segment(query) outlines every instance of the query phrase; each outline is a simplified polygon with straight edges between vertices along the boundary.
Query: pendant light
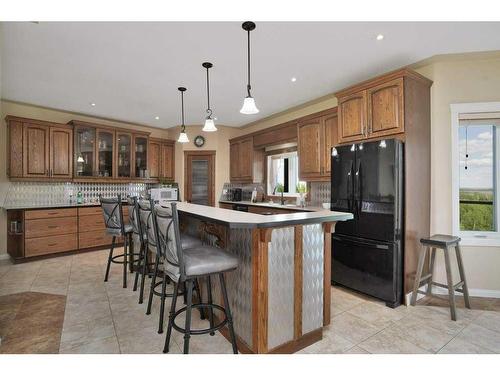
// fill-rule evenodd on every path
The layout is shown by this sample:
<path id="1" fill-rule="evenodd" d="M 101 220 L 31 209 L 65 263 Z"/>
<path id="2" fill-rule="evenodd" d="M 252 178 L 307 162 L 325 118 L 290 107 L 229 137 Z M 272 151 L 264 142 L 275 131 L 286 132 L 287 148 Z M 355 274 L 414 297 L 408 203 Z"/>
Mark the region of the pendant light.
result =
<path id="1" fill-rule="evenodd" d="M 184 114 L 184 103 L 183 96 L 184 98 L 184 93 L 187 89 L 184 87 L 179 87 L 178 89 L 181 93 L 181 105 L 182 111 L 181 109 L 182 116 L 182 120 L 181 131 L 178 140 L 179 143 L 187 143 L 190 141 L 189 140 L 185 131 Z"/>
<path id="2" fill-rule="evenodd" d="M 215 126 L 214 120 L 212 118 L 212 111 L 210 107 L 210 99 L 209 78 L 209 69 L 213 67 L 213 64 L 209 62 L 205 62 L 201 65 L 206 69 L 207 83 L 207 109 L 206 111 L 208 115 L 206 117 L 204 126 L 202 130 L 206 132 L 213 132 L 218 130 Z"/>
<path id="3" fill-rule="evenodd" d="M 247 21 L 242 24 L 243 30 L 247 31 L 247 49 L 248 57 L 247 55 L 248 71 L 247 96 L 244 100 L 243 105 L 239 113 L 246 114 L 255 114 L 259 112 L 258 108 L 256 107 L 254 98 L 251 95 L 250 72 L 250 31 L 254 30 L 256 26 L 254 22 Z"/>

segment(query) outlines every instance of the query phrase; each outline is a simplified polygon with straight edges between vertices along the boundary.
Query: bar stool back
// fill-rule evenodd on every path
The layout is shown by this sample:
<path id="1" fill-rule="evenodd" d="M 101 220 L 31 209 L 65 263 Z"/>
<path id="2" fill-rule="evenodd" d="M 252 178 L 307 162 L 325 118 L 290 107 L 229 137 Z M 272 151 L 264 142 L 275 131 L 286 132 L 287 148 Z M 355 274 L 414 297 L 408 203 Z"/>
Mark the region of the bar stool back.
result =
<path id="1" fill-rule="evenodd" d="M 143 273 L 143 263 L 145 256 L 147 259 L 147 254 L 145 241 L 140 220 L 139 221 L 138 202 L 137 197 L 130 197 L 127 199 L 129 207 L 129 222 L 132 226 L 132 240 L 134 244 L 139 244 L 140 247 L 138 264 L 137 269 L 135 276 L 133 291 L 137 290 L 139 275 Z M 140 294 L 139 299 L 139 303 L 142 303 L 144 285 L 142 277 L 141 279 Z"/>
<path id="2" fill-rule="evenodd" d="M 164 351 L 168 353 L 172 328 L 179 332 L 184 333 L 184 354 L 189 353 L 189 342 L 191 334 L 198 335 L 208 333 L 212 334 L 227 324 L 229 330 L 233 352 L 238 353 L 236 339 L 224 276 L 224 272 L 231 271 L 238 267 L 238 258 L 224 250 L 210 246 L 200 245 L 196 247 L 186 248 L 182 246 L 182 237 L 181 237 L 176 203 L 170 202 L 164 207 L 156 206 L 153 211 L 153 215 L 158 234 L 160 248 L 165 257 L 165 273 L 176 282 L 172 299 Z M 219 275 L 222 293 L 224 301 L 224 307 L 213 303 L 211 299 L 211 284 L 208 285 L 208 293 L 209 299 L 208 303 L 201 303 L 193 304 L 193 283 L 200 277 L 208 277 L 212 275 Z M 191 313 L 193 308 L 208 308 L 210 316 L 210 328 L 191 330 Z M 186 282 L 187 300 L 187 306 L 176 311 L 177 297 L 179 293 L 178 286 L 182 282 Z M 213 309 L 219 310 L 224 314 L 224 318 L 218 325 L 214 326 L 213 315 Z M 181 328 L 175 322 L 175 318 L 184 311 L 186 312 L 185 327 Z"/>
<path id="3" fill-rule="evenodd" d="M 422 247 L 419 258 L 413 293 L 411 299 L 411 305 L 415 306 L 418 292 L 431 296 L 432 292 L 432 286 L 435 285 L 447 289 L 449 295 L 451 319 L 456 321 L 455 291 L 463 293 L 464 297 L 465 306 L 470 309 L 469 293 L 464 270 L 460 247 L 461 238 L 454 236 L 437 234 L 427 238 L 422 238 L 420 241 Z M 434 266 L 435 262 L 436 249 L 442 249 L 444 253 L 447 281 L 447 285 L 433 281 Z M 457 284 L 453 284 L 453 280 L 451 268 L 450 255 L 451 248 L 455 248 L 460 280 Z M 422 276 L 425 260 L 428 250 L 430 251 L 430 268 L 428 275 Z M 419 290 L 420 287 L 425 281 L 427 285 L 427 289 L 425 293 Z"/>
<path id="4" fill-rule="evenodd" d="M 112 235 L 112 242 L 108 258 L 107 266 L 104 281 L 107 282 L 111 263 L 123 264 L 123 288 L 127 288 L 127 257 L 130 256 L 129 251 L 129 238 L 133 229 L 130 224 L 124 224 L 121 195 L 119 195 L 115 198 L 107 198 L 99 197 L 103 214 L 107 234 Z M 113 253 L 117 236 L 118 237 L 123 237 L 124 241 L 124 250 L 123 254 L 113 256 Z M 123 261 L 115 260 L 117 259 L 123 257 Z"/>

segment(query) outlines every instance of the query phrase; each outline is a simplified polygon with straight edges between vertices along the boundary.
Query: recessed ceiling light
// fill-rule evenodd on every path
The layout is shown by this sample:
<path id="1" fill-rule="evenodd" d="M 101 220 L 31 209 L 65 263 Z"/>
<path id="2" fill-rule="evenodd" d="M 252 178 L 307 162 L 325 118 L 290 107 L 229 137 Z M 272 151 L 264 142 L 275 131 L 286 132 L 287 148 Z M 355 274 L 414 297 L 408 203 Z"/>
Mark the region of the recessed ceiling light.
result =
<path id="1" fill-rule="evenodd" d="M 380 34 L 378 34 L 376 38 L 377 41 L 380 41 L 384 39 L 384 35 Z"/>
<path id="2" fill-rule="evenodd" d="M 155 120 L 159 120 L 160 118 L 161 117 L 157 116 L 156 115 Z"/>
<path id="3" fill-rule="evenodd" d="M 292 77 L 291 80 L 291 82 L 296 82 L 297 78 L 296 77 Z"/>
<path id="4" fill-rule="evenodd" d="M 90 103 L 90 105 L 94 107 L 95 105 L 96 107 L 96 103 Z"/>

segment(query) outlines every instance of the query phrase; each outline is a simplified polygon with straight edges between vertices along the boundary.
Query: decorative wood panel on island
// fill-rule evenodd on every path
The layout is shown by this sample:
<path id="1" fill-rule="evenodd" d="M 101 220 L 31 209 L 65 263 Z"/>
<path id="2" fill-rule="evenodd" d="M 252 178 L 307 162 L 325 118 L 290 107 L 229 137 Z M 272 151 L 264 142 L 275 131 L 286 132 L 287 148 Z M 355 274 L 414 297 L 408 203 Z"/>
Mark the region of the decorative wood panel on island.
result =
<path id="1" fill-rule="evenodd" d="M 240 261 L 238 269 L 227 274 L 230 301 L 239 350 L 246 353 L 293 353 L 321 339 L 323 326 L 330 324 L 331 234 L 337 221 L 352 220 L 352 214 L 330 211 L 303 212 L 269 216 L 185 203 L 177 203 L 181 226 L 187 232 L 193 235 L 202 234 L 207 242 L 222 247 L 238 256 Z M 216 301 L 223 302 L 218 283 L 213 288 Z M 227 337 L 227 331 L 222 330 L 223 334 Z"/>

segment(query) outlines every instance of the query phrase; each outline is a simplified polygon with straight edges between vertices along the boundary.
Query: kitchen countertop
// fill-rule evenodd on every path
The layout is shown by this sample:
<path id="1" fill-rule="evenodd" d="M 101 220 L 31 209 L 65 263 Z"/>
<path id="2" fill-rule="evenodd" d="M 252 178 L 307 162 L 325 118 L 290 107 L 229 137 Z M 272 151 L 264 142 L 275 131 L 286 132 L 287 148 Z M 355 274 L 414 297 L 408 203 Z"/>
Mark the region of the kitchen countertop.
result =
<path id="1" fill-rule="evenodd" d="M 328 222 L 346 221 L 353 218 L 353 214 L 327 210 L 323 210 L 312 212 L 297 212 L 288 214 L 270 215 L 263 215 L 245 212 L 229 210 L 222 208 L 199 205 L 183 202 L 178 202 L 177 207 L 180 214 L 189 215 L 204 220 L 212 221 L 233 228 L 263 228 L 280 227 L 294 225 L 301 225 Z"/>
<path id="2" fill-rule="evenodd" d="M 325 210 L 323 207 L 317 206 L 311 206 L 301 207 L 294 205 L 282 205 L 278 203 L 258 202 L 255 203 L 250 201 L 232 201 L 220 200 L 219 203 L 230 204 L 244 205 L 271 208 L 299 211 L 310 212 L 322 211 Z"/>

